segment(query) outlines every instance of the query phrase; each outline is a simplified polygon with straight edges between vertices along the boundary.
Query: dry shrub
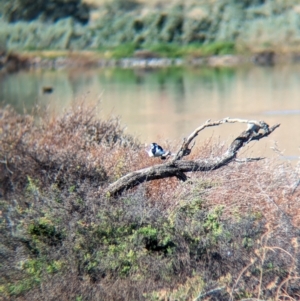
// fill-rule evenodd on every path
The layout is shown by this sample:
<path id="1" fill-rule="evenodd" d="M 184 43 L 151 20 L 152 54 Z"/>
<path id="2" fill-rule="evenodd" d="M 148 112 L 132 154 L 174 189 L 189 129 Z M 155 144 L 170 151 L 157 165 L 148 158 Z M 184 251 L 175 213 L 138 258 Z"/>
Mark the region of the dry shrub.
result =
<path id="1" fill-rule="evenodd" d="M 122 150 L 128 148 L 135 150 L 139 149 L 139 145 L 133 137 L 124 134 L 118 119 L 110 119 L 106 121 L 95 120 L 93 110 L 78 106 L 60 118 L 46 118 L 37 122 L 30 115 L 20 116 L 9 108 L 1 111 L 0 127 L 1 133 L 1 173 L 2 192 L 5 196 L 11 192 L 22 191 L 28 182 L 28 178 L 36 180 L 42 185 L 50 186 L 54 184 L 61 187 L 77 186 L 88 181 L 88 185 L 103 185 L 110 175 L 113 175 L 113 168 L 117 162 L 110 162 L 117 153 L 126 153 Z M 124 157 L 125 166 L 126 161 Z"/>
<path id="2" fill-rule="evenodd" d="M 281 300 L 285 297 L 291 300 L 299 300 L 299 293 L 299 169 L 275 159 L 245 164 L 233 162 L 219 170 L 200 173 L 190 173 L 188 181 L 182 183 L 173 178 L 144 183 L 116 199 L 109 198 L 103 193 L 108 185 L 128 172 L 160 163 L 160 159 L 149 158 L 140 143 L 132 137 L 124 133 L 118 119 L 96 120 L 93 109 L 78 105 L 61 117 L 35 119 L 31 116 L 19 115 L 7 108 L 0 111 L 0 202 L 1 206 L 0 217 L 0 292 L 2 299 L 31 300 L 191 300 L 200 297 L 209 300 L 240 300 L 249 298 Z M 209 140 L 194 150 L 189 159 L 212 157 L 221 153 L 225 147 L 222 143 L 214 144 Z M 165 147 L 172 150 L 177 148 L 166 143 Z"/>

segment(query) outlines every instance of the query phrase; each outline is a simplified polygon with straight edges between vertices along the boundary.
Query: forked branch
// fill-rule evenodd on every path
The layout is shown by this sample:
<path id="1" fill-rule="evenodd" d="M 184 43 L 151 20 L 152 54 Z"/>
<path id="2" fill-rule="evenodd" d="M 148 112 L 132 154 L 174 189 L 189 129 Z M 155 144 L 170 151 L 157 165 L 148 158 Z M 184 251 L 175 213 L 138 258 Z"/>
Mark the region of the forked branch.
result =
<path id="1" fill-rule="evenodd" d="M 144 182 L 171 177 L 176 177 L 183 182 L 187 179 L 186 172 L 208 171 L 217 169 L 226 165 L 236 159 L 237 152 L 248 143 L 254 140 L 259 140 L 271 134 L 281 124 L 277 124 L 271 127 L 263 121 L 225 118 L 218 121 L 212 121 L 208 120 L 192 132 L 183 142 L 173 159 L 171 159 L 165 163 L 153 166 L 129 173 L 110 185 L 107 190 L 107 191 L 110 196 L 114 196 L 120 194 L 124 191 L 134 187 Z M 185 156 L 188 156 L 191 152 L 194 144 L 190 147 L 191 144 L 198 134 L 207 127 L 218 126 L 225 123 L 248 123 L 248 128 L 235 138 L 226 151 L 221 156 L 208 160 L 201 160 L 201 159 L 190 161 L 181 159 Z M 238 162 L 249 162 L 264 159 L 259 157 L 260 158 L 247 158 L 242 160 L 238 160 Z"/>

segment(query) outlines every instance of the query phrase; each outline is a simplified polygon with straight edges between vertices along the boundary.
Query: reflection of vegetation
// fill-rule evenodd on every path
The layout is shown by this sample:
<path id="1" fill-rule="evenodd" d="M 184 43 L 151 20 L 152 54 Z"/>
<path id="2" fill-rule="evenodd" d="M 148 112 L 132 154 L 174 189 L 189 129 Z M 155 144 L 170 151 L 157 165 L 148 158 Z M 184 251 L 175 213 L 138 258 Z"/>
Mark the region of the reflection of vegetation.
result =
<path id="1" fill-rule="evenodd" d="M 115 83 L 119 85 L 129 85 L 136 84 L 136 78 L 137 76 L 134 69 L 120 69 L 116 68 L 111 70 L 110 71 L 108 76 L 104 71 L 104 73 L 100 72 L 98 76 L 98 80 L 104 84 L 111 83 Z"/>
<path id="2" fill-rule="evenodd" d="M 23 72 L 7 74 L 0 80 L 0 102 L 9 104 L 16 108 L 18 112 L 22 112 L 27 109 L 31 110 L 37 104 L 48 106 L 49 99 L 49 95 L 41 95 L 43 86 L 53 86 L 56 94 L 62 97 L 66 95 L 72 96 L 72 90 L 77 87 L 68 77 L 68 73 L 61 71 L 51 71 L 47 71 L 27 72 Z"/>
<path id="3" fill-rule="evenodd" d="M 24 109 L 31 110 L 37 102 L 41 107 L 49 106 L 49 99 L 55 104 L 56 99 L 60 99 L 64 101 L 59 103 L 59 107 L 62 108 L 75 97 L 82 97 L 88 90 L 98 94 L 104 90 L 106 95 L 110 95 L 109 90 L 112 84 L 118 87 L 116 92 L 121 93 L 123 88 L 133 89 L 138 85 L 142 85 L 144 89 L 156 93 L 162 90 L 167 91 L 179 99 L 183 97 L 184 91 L 188 90 L 192 91 L 202 85 L 209 84 L 222 85 L 230 87 L 236 73 L 236 69 L 226 68 L 212 68 L 190 69 L 178 67 L 172 68 L 164 68 L 144 71 L 140 70 L 120 69 L 117 68 L 103 71 L 83 72 L 52 71 L 34 72 L 24 72 L 16 74 L 7 74 L 0 82 L 0 101 L 11 105 L 21 113 Z M 53 87 L 54 91 L 53 95 L 42 95 L 42 86 L 49 85 Z"/>

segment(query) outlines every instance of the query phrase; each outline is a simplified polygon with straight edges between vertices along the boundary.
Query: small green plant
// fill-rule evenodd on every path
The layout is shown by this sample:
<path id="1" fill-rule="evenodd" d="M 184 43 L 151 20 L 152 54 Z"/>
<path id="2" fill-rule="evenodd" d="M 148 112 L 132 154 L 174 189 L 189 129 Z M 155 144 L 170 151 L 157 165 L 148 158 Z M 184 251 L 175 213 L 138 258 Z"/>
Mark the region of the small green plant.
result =
<path id="1" fill-rule="evenodd" d="M 38 180 L 35 180 L 33 179 L 29 176 L 27 176 L 27 178 L 28 182 L 27 187 L 26 189 L 29 194 L 34 195 L 38 194 L 39 192 L 39 187 Z"/>
<path id="2" fill-rule="evenodd" d="M 69 187 L 69 192 L 72 193 L 76 190 L 76 185 L 73 185 Z"/>
<path id="3" fill-rule="evenodd" d="M 63 262 L 59 260 L 54 260 L 56 261 L 50 262 L 50 263 L 46 265 L 46 269 L 47 273 L 52 274 L 59 272 L 62 268 L 63 266 Z"/>
<path id="4" fill-rule="evenodd" d="M 211 235 L 214 241 L 218 240 L 217 239 L 221 234 L 223 230 L 222 225 L 220 221 L 220 216 L 221 216 L 223 211 L 223 207 L 221 206 L 219 206 L 215 208 L 214 207 L 213 211 L 209 212 L 206 217 L 204 224 L 204 227 L 207 232 Z"/>
<path id="5" fill-rule="evenodd" d="M 245 248 L 249 248 L 253 247 L 254 243 L 252 238 L 246 237 L 245 237 L 242 242 L 242 243 Z"/>
<path id="6" fill-rule="evenodd" d="M 21 261 L 18 265 L 20 270 L 24 272 L 25 274 L 23 279 L 10 284 L 1 286 L 0 289 L 0 293 L 5 294 L 9 296 L 18 296 L 23 294 L 32 289 L 38 285 L 43 281 L 43 272 L 45 271 L 49 274 L 54 274 L 61 270 L 62 266 L 62 262 L 58 260 L 59 261 L 54 261 L 47 263 L 44 259 L 40 258 L 41 259 L 28 259 L 25 261 Z"/>
<path id="7" fill-rule="evenodd" d="M 184 201 L 182 201 L 182 205 L 180 206 L 179 211 L 183 213 L 188 217 L 192 217 L 196 214 L 200 212 L 203 206 L 203 199 L 197 198 L 193 198 L 192 200 Z"/>
<path id="8" fill-rule="evenodd" d="M 169 43 L 158 43 L 160 44 L 149 45 L 145 45 L 144 48 L 149 50 L 153 52 L 158 54 L 159 56 L 171 58 L 176 57 L 182 57 L 184 53 L 183 47 L 177 44 Z"/>
<path id="9" fill-rule="evenodd" d="M 117 46 L 113 49 L 107 50 L 108 54 L 111 58 L 119 59 L 122 58 L 133 57 L 134 53 L 136 49 L 136 44 L 126 43 Z"/>
<path id="10" fill-rule="evenodd" d="M 55 245 L 61 242 L 62 241 L 64 236 L 62 232 L 58 231 L 57 229 L 50 220 L 44 217 L 43 217 L 36 221 L 32 222 L 28 227 L 28 233 L 35 239 L 42 240 L 47 243 L 51 245 L 53 244 Z"/>
<path id="11" fill-rule="evenodd" d="M 14 282 L 16 283 L 10 284 L 8 286 L 6 290 L 5 288 L 6 294 L 8 294 L 10 296 L 17 296 L 21 295 L 30 290 L 40 283 L 40 278 L 33 279 L 31 278 L 30 278 L 22 280 Z"/>
<path id="12" fill-rule="evenodd" d="M 211 43 L 204 45 L 200 48 L 202 53 L 205 55 L 217 55 L 234 54 L 235 52 L 235 45 L 233 42 L 229 42 L 225 41 L 224 42 L 221 41 L 217 42 Z"/>

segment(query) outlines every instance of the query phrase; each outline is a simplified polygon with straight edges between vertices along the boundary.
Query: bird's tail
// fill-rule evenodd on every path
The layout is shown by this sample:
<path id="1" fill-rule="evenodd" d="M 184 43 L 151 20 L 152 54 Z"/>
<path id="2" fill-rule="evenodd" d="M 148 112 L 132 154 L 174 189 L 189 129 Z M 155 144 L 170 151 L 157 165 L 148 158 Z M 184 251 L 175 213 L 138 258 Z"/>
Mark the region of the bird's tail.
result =
<path id="1" fill-rule="evenodd" d="M 169 152 L 171 151 L 165 151 L 165 152 L 161 157 L 162 160 L 164 160 L 171 156 L 175 156 L 177 154 L 173 153 Z"/>

